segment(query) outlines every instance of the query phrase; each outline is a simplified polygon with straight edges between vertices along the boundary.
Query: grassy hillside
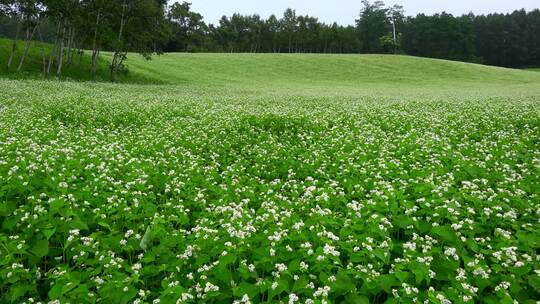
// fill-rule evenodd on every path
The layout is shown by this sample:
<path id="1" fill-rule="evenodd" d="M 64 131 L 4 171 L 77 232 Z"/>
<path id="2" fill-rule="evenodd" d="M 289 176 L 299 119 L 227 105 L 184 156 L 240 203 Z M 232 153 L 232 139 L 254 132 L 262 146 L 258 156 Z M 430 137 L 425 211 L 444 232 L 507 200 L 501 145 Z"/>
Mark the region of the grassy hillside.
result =
<path id="1" fill-rule="evenodd" d="M 539 78 L 535 75 L 530 75 L 522 71 L 464 63 L 406 56 L 372 55 L 337 55 L 315 54 L 166 54 L 166 55 L 154 57 L 151 64 L 146 65 L 140 59 L 134 58 L 129 61 L 137 72 L 158 77 L 170 83 L 210 82 L 215 83 L 242 83 L 246 81 L 265 83 L 328 83 L 330 82 L 355 85 L 363 83 L 371 84 L 375 83 L 438 84 L 445 82 L 504 83 L 527 83 Z"/>
<path id="2" fill-rule="evenodd" d="M 499 91 L 503 94 L 508 94 L 510 90 L 522 91 L 537 87 L 540 81 L 540 73 L 465 63 L 405 56 L 375 55 L 277 54 L 167 54 L 154 57 L 151 62 L 146 62 L 138 56 L 131 56 L 128 63 L 133 73 L 153 80 L 186 87 L 223 88 L 233 88 L 257 94 L 272 92 L 276 94 L 305 94 L 313 96 L 322 95 L 393 94 L 403 94 L 404 90 L 427 94 L 447 92 L 451 94 L 457 91 L 475 93 L 486 90 Z"/>
<path id="3" fill-rule="evenodd" d="M 417 91 L 432 92 L 434 88 L 438 91 L 451 91 L 456 89 L 474 91 L 481 89 L 500 89 L 502 85 L 519 89 L 539 82 L 540 75 L 527 71 L 485 66 L 474 64 L 406 56 L 374 55 L 281 54 L 204 54 L 173 53 L 153 57 L 150 62 L 136 54 L 130 54 L 126 63 L 129 69 L 129 74 L 121 76 L 120 81 L 126 83 L 166 84 L 194 88 L 214 89 L 231 88 L 249 91 L 282 93 L 287 92 L 303 92 L 307 94 L 356 94 L 360 92 L 401 92 L 405 89 L 413 88 Z M 48 59 L 49 47 L 35 42 L 32 46 L 30 55 L 22 75 L 6 71 L 5 64 L 9 53 L 10 41 L 0 39 L 0 74 L 5 77 L 39 77 L 42 69 L 42 52 Z M 73 63 L 64 67 L 64 74 L 67 79 L 90 80 L 90 56 L 87 50 L 80 58 L 76 56 Z M 104 52 L 101 57 L 97 80 L 109 81 L 108 65 L 112 54 Z M 18 54 L 23 51 L 20 45 Z"/>

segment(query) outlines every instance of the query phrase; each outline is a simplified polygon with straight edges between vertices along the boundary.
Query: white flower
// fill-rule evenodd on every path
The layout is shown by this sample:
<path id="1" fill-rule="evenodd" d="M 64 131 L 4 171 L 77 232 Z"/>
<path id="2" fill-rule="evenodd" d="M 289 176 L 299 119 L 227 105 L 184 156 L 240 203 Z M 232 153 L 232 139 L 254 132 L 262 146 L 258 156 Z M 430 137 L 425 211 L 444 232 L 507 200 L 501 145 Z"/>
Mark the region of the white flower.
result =
<path id="1" fill-rule="evenodd" d="M 297 300 L 298 302 L 299 298 L 296 294 L 292 293 L 288 295 L 290 296 L 289 297 L 288 304 L 294 304 Z"/>
<path id="2" fill-rule="evenodd" d="M 323 252 L 327 255 L 332 255 L 336 257 L 338 257 L 340 256 L 340 252 L 335 249 L 335 247 L 328 244 L 325 244 L 324 249 L 323 247 Z"/>
<path id="3" fill-rule="evenodd" d="M 284 264 L 275 264 L 275 268 L 279 271 L 277 272 L 283 272 L 287 270 L 289 268 Z"/>

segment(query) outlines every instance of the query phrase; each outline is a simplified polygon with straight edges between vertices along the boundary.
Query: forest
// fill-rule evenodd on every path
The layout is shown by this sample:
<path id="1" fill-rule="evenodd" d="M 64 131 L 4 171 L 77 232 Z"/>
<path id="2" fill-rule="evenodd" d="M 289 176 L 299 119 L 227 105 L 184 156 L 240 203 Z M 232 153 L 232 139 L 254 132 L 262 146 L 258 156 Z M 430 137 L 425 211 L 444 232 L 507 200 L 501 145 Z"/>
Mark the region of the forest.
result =
<path id="1" fill-rule="evenodd" d="M 265 19 L 258 15 L 241 15 L 223 16 L 218 24 L 207 24 L 202 15 L 194 11 L 188 2 L 179 2 L 169 5 L 166 0 L 0 0 L 0 37 L 13 39 L 7 66 L 8 70 L 23 70 L 27 52 L 35 40 L 52 44 L 49 54 L 43 54 L 43 74 L 48 75 L 62 75 L 62 64 L 88 49 L 91 53 L 91 73 L 95 73 L 102 51 L 113 52 L 110 68 L 112 80 L 124 67 L 128 52 L 136 52 L 148 58 L 153 54 L 168 52 L 239 52 L 262 53 L 331 53 L 398 54 L 454 60 L 517 68 L 540 67 L 540 10 L 527 11 L 517 10 L 508 14 L 468 15 L 454 16 L 444 12 L 432 15 L 407 16 L 403 7 L 398 5 L 388 7 L 384 2 L 364 0 L 355 25 L 327 24 L 312 16 L 303 16 L 288 8 L 281 17 L 272 15 Z M 22 54 L 15 60 L 15 53 Z"/>

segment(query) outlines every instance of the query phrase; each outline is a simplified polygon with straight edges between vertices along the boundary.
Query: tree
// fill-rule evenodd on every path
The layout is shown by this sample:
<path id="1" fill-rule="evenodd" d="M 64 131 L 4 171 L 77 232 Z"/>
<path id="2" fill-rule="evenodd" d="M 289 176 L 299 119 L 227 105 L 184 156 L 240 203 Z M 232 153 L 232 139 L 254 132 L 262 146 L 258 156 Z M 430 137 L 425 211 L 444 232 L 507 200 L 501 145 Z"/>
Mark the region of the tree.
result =
<path id="1" fill-rule="evenodd" d="M 171 26 L 171 36 L 167 44 L 167 50 L 186 51 L 192 51 L 201 49 L 204 42 L 204 37 L 208 29 L 206 25 L 203 21 L 202 15 L 191 10 L 191 3 L 185 2 L 182 3 L 176 2 L 170 8 L 168 12 L 168 20 Z"/>
<path id="2" fill-rule="evenodd" d="M 398 5 L 394 5 L 388 9 L 387 14 L 388 14 L 387 18 L 388 18 L 392 26 L 392 32 L 391 34 L 393 53 L 397 54 L 400 48 L 401 38 L 401 34 L 400 32 L 404 25 L 405 18 L 404 15 L 404 10 L 403 6 Z M 385 36 L 383 37 L 389 37 Z"/>
<path id="3" fill-rule="evenodd" d="M 20 12 L 22 16 L 22 28 L 25 33 L 24 48 L 22 56 L 21 56 L 17 70 L 19 72 L 21 71 L 29 51 L 31 41 L 35 33 L 40 21 L 41 15 L 43 11 L 43 6 L 40 1 L 30 0 L 23 1 L 19 1 L 19 6 Z"/>
<path id="4" fill-rule="evenodd" d="M 283 18 L 281 22 L 282 26 L 282 29 L 287 38 L 288 44 L 288 51 L 290 54 L 293 50 L 293 40 L 295 39 L 295 35 L 298 27 L 297 22 L 296 11 L 289 8 L 284 12 Z"/>
<path id="5" fill-rule="evenodd" d="M 388 10 L 382 1 L 376 1 L 372 4 L 369 0 L 362 0 L 363 8 L 360 14 L 360 18 L 356 21 L 360 39 L 362 42 L 362 47 L 361 51 L 364 53 L 381 53 L 383 50 L 379 40 L 390 32 L 390 25 L 388 19 Z"/>
<path id="6" fill-rule="evenodd" d="M 278 38 L 280 27 L 280 23 L 276 16 L 272 14 L 266 21 L 266 28 L 267 28 L 265 40 L 269 43 L 269 51 L 275 53 L 280 51 L 280 48 L 278 47 L 279 43 L 279 38 Z"/>
<path id="7" fill-rule="evenodd" d="M 117 37 L 112 44 L 114 50 L 113 57 L 110 68 L 110 73 L 112 81 L 116 82 L 120 71 L 125 69 L 124 62 L 127 58 L 128 51 L 137 52 L 149 60 L 154 50 L 155 42 L 154 38 L 164 31 L 164 22 L 155 22 L 165 17 L 165 6 L 166 2 L 162 0 L 116 0 L 112 2 L 112 10 L 115 15 L 114 21 L 116 22 L 113 27 L 117 29 Z"/>
<path id="8" fill-rule="evenodd" d="M 456 18 L 450 14 L 444 12 L 431 16 L 420 14 L 414 18 L 409 18 L 403 38 L 403 47 L 406 53 L 411 55 L 436 58 L 467 61 L 474 61 L 475 57 L 473 21 L 474 16 L 468 15 Z"/>
<path id="9" fill-rule="evenodd" d="M 105 0 L 83 0 L 82 3 L 81 14 L 85 24 L 90 25 L 91 23 L 91 30 L 92 34 L 87 38 L 92 40 L 88 42 L 92 52 L 91 57 L 91 66 L 90 68 L 92 76 L 95 77 L 99 60 L 99 56 L 102 45 L 107 43 L 107 40 L 110 40 L 111 32 L 112 32 L 109 20 L 110 16 L 108 12 L 110 12 L 109 1 Z"/>

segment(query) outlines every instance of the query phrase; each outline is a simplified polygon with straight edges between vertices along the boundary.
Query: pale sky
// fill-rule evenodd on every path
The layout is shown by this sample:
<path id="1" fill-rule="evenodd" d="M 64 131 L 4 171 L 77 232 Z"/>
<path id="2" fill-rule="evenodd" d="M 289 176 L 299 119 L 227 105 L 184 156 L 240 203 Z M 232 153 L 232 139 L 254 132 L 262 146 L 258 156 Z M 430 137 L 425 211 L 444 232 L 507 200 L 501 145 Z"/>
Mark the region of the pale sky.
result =
<path id="1" fill-rule="evenodd" d="M 203 15 L 206 22 L 217 24 L 222 15 L 230 16 L 234 13 L 249 14 L 256 13 L 266 18 L 273 13 L 280 17 L 287 7 L 296 9 L 297 13 L 303 15 L 308 14 L 315 17 L 324 22 L 329 23 L 337 22 L 343 25 L 354 24 L 361 7 L 361 0 L 185 0 L 192 3 L 192 8 Z M 465 14 L 471 12 L 476 14 L 496 12 L 510 12 L 514 10 L 523 8 L 530 10 L 540 7 L 540 0 L 388 0 L 384 1 L 387 5 L 398 4 L 403 5 L 406 11 L 406 15 L 415 15 L 419 13 L 431 14 L 444 11 L 457 15 Z M 175 1 L 182 2 L 182 0 L 173 0 Z"/>

